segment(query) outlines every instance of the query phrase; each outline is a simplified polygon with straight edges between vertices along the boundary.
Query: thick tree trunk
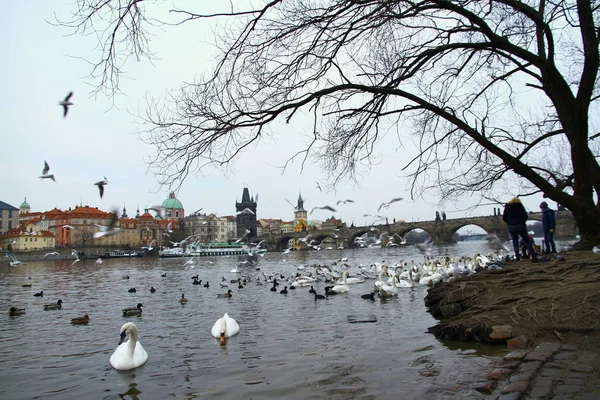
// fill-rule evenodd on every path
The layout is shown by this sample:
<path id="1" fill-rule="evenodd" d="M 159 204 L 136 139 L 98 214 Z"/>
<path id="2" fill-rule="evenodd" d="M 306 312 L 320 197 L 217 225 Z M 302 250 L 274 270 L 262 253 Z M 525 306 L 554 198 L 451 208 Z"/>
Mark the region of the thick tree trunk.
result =
<path id="1" fill-rule="evenodd" d="M 600 247 L 600 211 L 597 207 L 593 206 L 591 207 L 578 207 L 571 210 L 579 229 L 581 240 L 575 244 L 575 250 L 588 250 L 597 245 Z"/>

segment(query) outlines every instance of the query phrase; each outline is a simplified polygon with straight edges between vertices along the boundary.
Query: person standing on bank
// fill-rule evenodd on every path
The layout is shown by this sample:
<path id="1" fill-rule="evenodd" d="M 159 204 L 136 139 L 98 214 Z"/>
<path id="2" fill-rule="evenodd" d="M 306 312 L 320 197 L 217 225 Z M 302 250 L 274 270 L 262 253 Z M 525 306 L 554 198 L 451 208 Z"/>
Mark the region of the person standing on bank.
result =
<path id="1" fill-rule="evenodd" d="M 540 203 L 540 208 L 542 211 L 542 222 L 544 235 L 544 239 L 545 249 L 546 253 L 556 253 L 556 248 L 555 243 L 553 237 L 555 230 L 556 225 L 555 212 L 549 208 L 547 203 L 544 201 Z"/>
<path id="2" fill-rule="evenodd" d="M 532 262 L 537 262 L 537 255 L 534 250 L 532 241 L 529 240 L 529 235 L 527 229 L 526 222 L 528 219 L 528 215 L 519 198 L 515 197 L 506 204 L 504 210 L 502 217 L 503 221 L 507 223 L 509 232 L 511 236 L 516 260 L 521 260 L 521 257 L 519 243 L 519 236 L 521 237 L 524 243 L 526 243 L 529 254 Z"/>

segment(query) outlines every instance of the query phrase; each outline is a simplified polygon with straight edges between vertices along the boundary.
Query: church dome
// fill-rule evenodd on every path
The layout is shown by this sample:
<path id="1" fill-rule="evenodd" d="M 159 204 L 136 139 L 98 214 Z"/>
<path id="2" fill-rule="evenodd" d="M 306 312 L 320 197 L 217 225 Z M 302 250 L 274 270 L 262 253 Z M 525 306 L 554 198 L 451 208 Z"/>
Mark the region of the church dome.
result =
<path id="1" fill-rule="evenodd" d="M 22 209 L 30 209 L 30 205 L 28 203 L 27 204 L 26 197 L 22 203 L 19 208 Z"/>
<path id="2" fill-rule="evenodd" d="M 166 209 L 183 209 L 183 205 L 182 204 L 179 200 L 175 198 L 175 196 L 174 192 L 171 192 L 168 198 L 164 201 L 163 200 L 162 206 Z"/>

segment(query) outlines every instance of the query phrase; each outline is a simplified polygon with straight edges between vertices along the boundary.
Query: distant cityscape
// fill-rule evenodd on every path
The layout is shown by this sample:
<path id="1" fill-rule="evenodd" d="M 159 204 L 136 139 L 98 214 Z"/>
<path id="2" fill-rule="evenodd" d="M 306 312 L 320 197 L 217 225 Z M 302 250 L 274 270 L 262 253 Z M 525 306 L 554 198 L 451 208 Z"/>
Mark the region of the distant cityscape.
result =
<path id="1" fill-rule="evenodd" d="M 261 219 L 257 218 L 257 202 L 247 188 L 243 188 L 241 200 L 235 202 L 236 215 L 218 216 L 214 214 L 202 213 L 200 209 L 187 215 L 183 204 L 171 192 L 160 206 L 145 208 L 141 214 L 139 207 L 133 216 L 129 215 L 125 206 L 121 211 L 104 211 L 96 207 L 82 204 L 63 210 L 56 208 L 46 211 L 32 211 L 26 198 L 18 208 L 0 200 L 0 250 L 22 252 L 45 250 L 57 248 L 96 246 L 121 247 L 164 246 L 168 247 L 190 235 L 194 235 L 199 242 L 232 243 L 241 238 L 248 242 L 262 235 L 325 229 L 336 229 L 347 227 L 344 222 L 332 216 L 326 220 L 308 220 L 302 196 L 300 193 L 293 213 L 293 219 L 287 221 L 269 218 Z M 94 234 L 113 219 L 113 213 L 118 215 L 117 226 L 123 230 L 117 234 L 100 238 L 94 238 Z"/>

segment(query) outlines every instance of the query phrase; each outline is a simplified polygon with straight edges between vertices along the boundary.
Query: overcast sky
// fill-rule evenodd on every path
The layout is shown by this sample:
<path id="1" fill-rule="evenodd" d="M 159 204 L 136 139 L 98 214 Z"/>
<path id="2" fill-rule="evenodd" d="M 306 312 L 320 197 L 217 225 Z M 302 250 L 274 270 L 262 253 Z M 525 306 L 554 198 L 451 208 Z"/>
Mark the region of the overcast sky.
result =
<path id="1" fill-rule="evenodd" d="M 1 127 L 3 148 L 1 160 L 2 186 L 0 200 L 18 207 L 25 197 L 34 211 L 46 211 L 55 207 L 65 209 L 81 204 L 98 207 L 103 210 L 126 207 L 129 215 L 135 215 L 135 209 L 158 204 L 168 197 L 168 189 L 158 190 L 157 183 L 145 161 L 154 154 L 154 149 L 138 139 L 136 114 L 143 109 L 145 95 L 160 96 L 172 89 L 177 89 L 182 81 L 193 81 L 196 73 L 208 70 L 213 50 L 206 44 L 212 41 L 211 27 L 201 21 L 157 31 L 151 45 L 158 58 L 153 63 L 132 61 L 127 64 L 128 79 L 121 80 L 123 93 L 113 100 L 102 96 L 91 97 L 90 65 L 84 60 L 97 59 L 95 36 L 69 36 L 70 30 L 48 24 L 56 15 L 66 19 L 73 10 L 71 2 L 60 0 L 37 1 L 23 0 L 5 3 L 0 18 L 0 33 L 4 44 L 2 77 L 0 87 L 5 94 L 0 100 L 2 119 Z M 396 197 L 405 198 L 378 213 L 389 218 L 410 221 L 434 219 L 436 210 L 444 210 L 450 218 L 493 214 L 493 205 L 467 211 L 469 199 L 461 199 L 459 204 L 441 204 L 427 194 L 412 202 L 406 180 L 399 171 L 411 157 L 410 141 L 400 148 L 397 143 L 383 143 L 377 151 L 376 165 L 361 175 L 359 185 L 344 181 L 334 190 L 326 188 L 325 173 L 310 161 L 301 174 L 299 162 L 293 163 L 283 175 L 279 167 L 308 140 L 305 134 L 310 128 L 298 121 L 289 125 L 279 124 L 272 129 L 277 135 L 242 154 L 226 174 L 216 171 L 206 176 L 189 176 L 176 194 L 188 214 L 198 209 L 221 216 L 235 214 L 235 201 L 241 199 L 243 188 L 248 187 L 252 196 L 258 194 L 258 218 L 293 219 L 293 209 L 284 199 L 288 199 L 295 204 L 300 190 L 305 200 L 305 208 L 310 211 L 315 206 L 332 205 L 339 199 L 353 199 L 356 203 L 339 206 L 335 216 L 349 223 L 368 224 L 371 220 L 362 214 L 376 214 L 380 203 Z M 71 91 L 75 92 L 68 116 L 63 119 L 62 109 L 57 103 Z M 48 162 L 57 181 L 39 180 L 44 160 Z M 94 183 L 105 176 L 109 181 L 102 200 Z M 332 212 L 316 210 L 308 219 L 327 219 Z M 537 211 L 540 199 L 525 199 L 526 209 Z M 324 191 L 318 190 L 316 182 L 320 182 Z"/>

